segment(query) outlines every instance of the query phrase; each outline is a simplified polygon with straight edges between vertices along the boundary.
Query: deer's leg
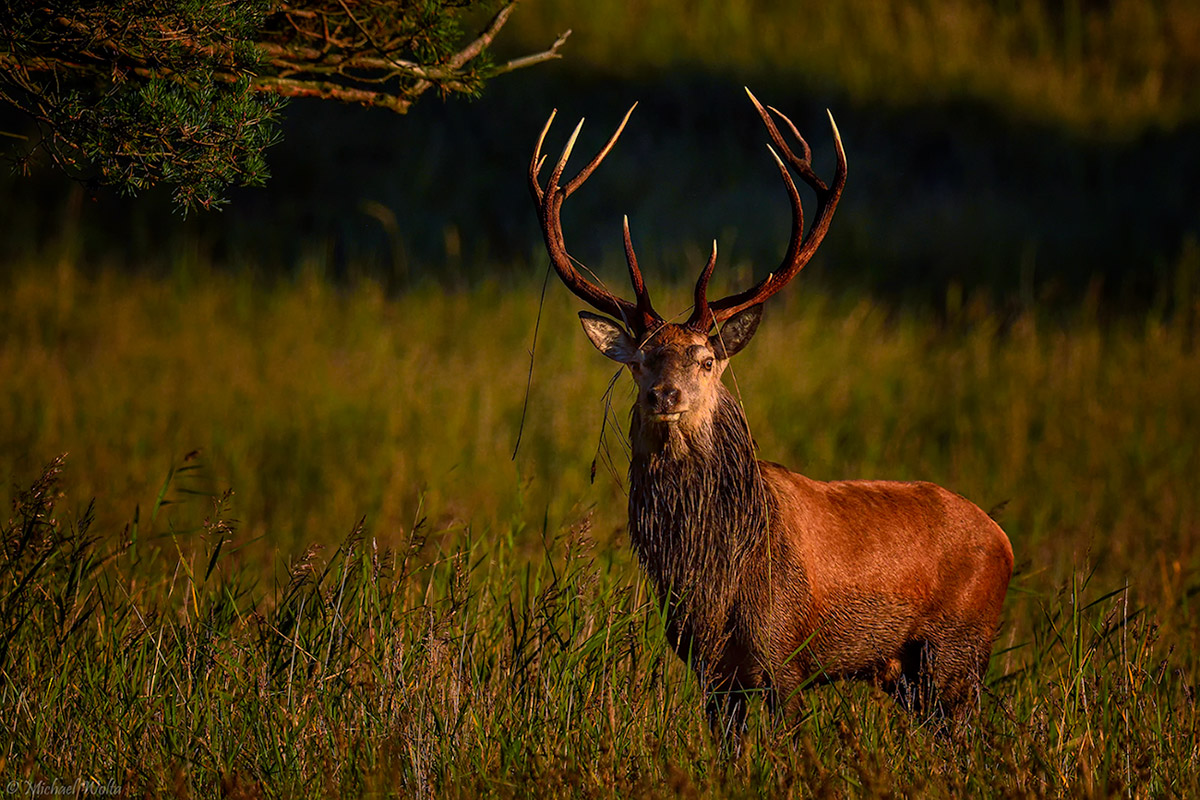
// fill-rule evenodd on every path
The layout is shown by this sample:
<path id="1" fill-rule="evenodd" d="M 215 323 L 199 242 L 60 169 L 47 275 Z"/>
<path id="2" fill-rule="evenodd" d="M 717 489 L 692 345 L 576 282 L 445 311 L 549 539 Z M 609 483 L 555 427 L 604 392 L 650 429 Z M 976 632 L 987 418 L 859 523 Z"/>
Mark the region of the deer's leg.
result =
<path id="1" fill-rule="evenodd" d="M 808 677 L 797 670 L 780 670 L 774 682 L 769 684 L 767 697 L 772 715 L 794 733 L 798 733 L 806 705 L 803 688 Z"/>
<path id="2" fill-rule="evenodd" d="M 938 709 L 949 723 L 956 737 L 966 732 L 968 725 L 978 712 L 981 699 L 981 689 L 990 651 L 990 642 L 962 641 L 951 647 L 943 647 L 936 653 L 931 674 L 937 690 Z"/>
<path id="3" fill-rule="evenodd" d="M 886 687 L 894 699 L 901 707 L 919 717 L 925 717 L 935 706 L 935 683 L 932 670 L 932 649 L 928 642 L 921 640 L 914 640 L 905 644 L 897 658 L 898 674 L 894 680 L 886 682 Z"/>
<path id="4" fill-rule="evenodd" d="M 740 753 L 741 741 L 746 729 L 747 702 L 748 696 L 741 686 L 730 683 L 722 686 L 709 689 L 706 700 L 706 714 L 710 730 L 715 738 L 722 743 L 722 746 L 733 754 Z"/>
<path id="5" fill-rule="evenodd" d="M 915 641 L 906 646 L 901 655 L 902 674 L 893 687 L 892 694 L 899 704 L 921 718 L 930 718 L 950 724 L 956 733 L 962 731 L 978 710 L 982 678 L 990 648 L 968 637 L 935 642 Z"/>

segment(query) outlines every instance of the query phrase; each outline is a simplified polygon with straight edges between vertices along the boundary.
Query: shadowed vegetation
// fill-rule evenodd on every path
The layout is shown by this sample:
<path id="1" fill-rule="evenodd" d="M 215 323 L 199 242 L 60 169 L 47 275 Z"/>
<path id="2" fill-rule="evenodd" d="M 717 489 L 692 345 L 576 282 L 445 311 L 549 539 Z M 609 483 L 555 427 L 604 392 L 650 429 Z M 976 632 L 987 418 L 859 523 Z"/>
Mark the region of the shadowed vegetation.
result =
<path id="1" fill-rule="evenodd" d="M 949 283 L 989 288 L 998 302 L 1076 303 L 1096 280 L 1106 301 L 1145 307 L 1170 296 L 1174 265 L 1200 228 L 1200 107 L 1198 11 L 1184 0 L 1090 2 L 863 0 L 842 4 L 653 1 L 635 3 L 525 3 L 515 11 L 500 41 L 515 56 L 574 26 L 560 61 L 492 83 L 479 101 L 423 104 L 409 117 L 309 101 L 293 102 L 269 161 L 274 177 L 264 188 L 234 191 L 230 213 L 177 218 L 163 192 L 127 202 L 101 192 L 94 203 L 49 180 L 0 176 L 0 204 L 6 212 L 0 259 L 26 261 L 60 240 L 60 215 L 78 220 L 82 263 L 129 263 L 170 272 L 174 253 L 199 251 L 201 261 L 238 270 L 248 263 L 270 275 L 295 275 L 314 259 L 334 281 L 364 273 L 378 278 L 390 294 L 428 276 L 447 283 L 528 271 L 529 256 L 540 247 L 521 173 L 549 109 L 558 108 L 562 127 L 586 115 L 580 148 L 594 148 L 635 99 L 641 103 L 604 173 L 576 197 L 564 223 L 571 246 L 587 261 L 619 250 L 619 217 L 627 213 L 647 270 L 675 278 L 695 274 L 713 237 L 720 239 L 723 263 L 750 263 L 762 274 L 777 259 L 788 230 L 787 207 L 742 84 L 791 115 L 813 143 L 818 166 L 831 163 L 823 109 L 834 111 L 850 158 L 850 179 L 832 234 L 805 277 L 888 297 L 940 301 Z M 0 119 L 0 132 L 22 134 L 20 122 Z M 567 134 L 558 130 L 547 146 L 557 150 Z"/>

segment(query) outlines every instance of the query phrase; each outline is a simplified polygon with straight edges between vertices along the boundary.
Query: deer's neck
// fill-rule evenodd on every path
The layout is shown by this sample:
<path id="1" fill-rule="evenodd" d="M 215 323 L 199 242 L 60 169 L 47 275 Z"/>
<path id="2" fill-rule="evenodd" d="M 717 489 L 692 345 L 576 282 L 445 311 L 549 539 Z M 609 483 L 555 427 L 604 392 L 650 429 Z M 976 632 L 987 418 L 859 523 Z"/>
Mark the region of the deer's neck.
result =
<path id="1" fill-rule="evenodd" d="M 630 468 L 629 524 L 631 540 L 642 565 L 656 585 L 661 601 L 671 602 L 691 618 L 688 628 L 723 629 L 747 558 L 766 536 L 769 520 L 767 493 L 755 456 L 745 417 L 732 395 L 722 387 L 711 422 L 687 427 L 644 424 L 635 407 L 631 433 L 633 449 Z"/>

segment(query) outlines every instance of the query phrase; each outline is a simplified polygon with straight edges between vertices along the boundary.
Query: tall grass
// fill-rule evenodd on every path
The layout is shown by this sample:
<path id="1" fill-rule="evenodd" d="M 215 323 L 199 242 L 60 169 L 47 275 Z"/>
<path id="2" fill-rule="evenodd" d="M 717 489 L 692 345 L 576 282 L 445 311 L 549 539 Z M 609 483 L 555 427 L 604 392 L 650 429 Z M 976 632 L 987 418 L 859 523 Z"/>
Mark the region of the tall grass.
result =
<path id="1" fill-rule="evenodd" d="M 340 290 L 314 277 L 272 283 L 194 268 L 163 280 L 102 272 L 89 278 L 65 262 L 60 269 L 9 268 L 0 296 L 0 469 L 11 517 L 0 529 L 0 777 L 30 782 L 113 781 L 126 792 L 188 796 L 629 796 L 753 796 L 837 793 L 1188 795 L 1199 789 L 1195 687 L 1200 659 L 1195 602 L 1200 493 L 1200 374 L 1194 297 L 1179 296 L 1172 314 L 1108 319 L 1085 307 L 1052 319 L 1034 308 L 1013 318 L 952 294 L 939 314 L 798 290 L 773 302 L 761 332 L 732 368 L 762 455 L 817 476 L 935 479 L 987 507 L 999 504 L 1019 560 L 975 736 L 963 744 L 944 740 L 866 685 L 817 689 L 794 732 L 755 706 L 744 758 L 724 762 L 705 733 L 696 684 L 666 646 L 660 621 L 623 537 L 622 463 L 620 435 L 629 396 L 621 378 L 601 441 L 609 366 L 577 332 L 573 302 L 553 284 L 545 301 L 520 452 L 510 459 L 520 421 L 540 286 L 486 284 L 452 293 L 429 286 L 392 299 L 368 282 Z M 660 306 L 684 309 L 686 292 L 666 291 Z"/>
<path id="2" fill-rule="evenodd" d="M 1196 119 L 1200 101 L 1195 76 L 1200 70 L 1200 8 L 1187 0 L 1115 0 L 1108 2 L 1021 0 L 849 0 L 842 2 L 755 0 L 644 0 L 632 1 L 530 3 L 511 21 L 512 47 L 535 47 L 567 28 L 575 32 L 564 54 L 573 61 L 616 74 L 644 74 L 666 69 L 732 70 L 758 82 L 773 78 L 841 91 L 863 102 L 897 104 L 974 100 L 1003 109 L 1016 116 L 1109 135 L 1124 135 Z"/>
<path id="3" fill-rule="evenodd" d="M 543 553 L 531 561 L 506 537 L 453 536 L 418 523 L 400 549 L 383 548 L 360 527 L 327 555 L 310 548 L 271 578 L 225 555 L 242 537 L 219 500 L 198 536 L 168 552 L 121 540 L 98 544 L 85 517 L 68 521 L 56 505 L 60 465 L 56 462 L 16 501 L 14 518 L 3 530 L 0 595 L 6 612 L 0 663 L 0 704 L 5 709 L 0 767 L 10 785 L 98 787 L 151 795 L 256 797 L 401 796 L 761 796 L 825 794 L 1188 796 L 1198 789 L 1194 642 L 1181 654 L 1122 589 L 1102 594 L 1077 576 L 1057 592 L 1020 593 L 1010 602 L 1008 640 L 1019 631 L 1019 646 L 1000 645 L 978 721 L 967 741 L 948 741 L 865 684 L 812 691 L 803 719 L 793 727 L 767 717 L 764 703 L 753 707 L 744 757 L 731 762 L 716 751 L 704 728 L 696 685 L 666 645 L 660 616 L 629 569 L 604 565 L 584 521 L 541 539 Z"/>

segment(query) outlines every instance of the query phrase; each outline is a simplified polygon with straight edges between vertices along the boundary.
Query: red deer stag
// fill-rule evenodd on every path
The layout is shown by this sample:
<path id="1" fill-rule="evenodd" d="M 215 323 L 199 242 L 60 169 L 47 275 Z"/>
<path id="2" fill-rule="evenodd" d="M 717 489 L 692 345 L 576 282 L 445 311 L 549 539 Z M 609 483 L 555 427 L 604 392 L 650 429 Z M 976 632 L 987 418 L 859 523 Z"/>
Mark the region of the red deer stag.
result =
<path id="1" fill-rule="evenodd" d="M 795 154 L 764 107 L 747 91 L 768 132 L 793 212 L 792 235 L 781 266 L 751 289 L 719 300 L 708 300 L 707 287 L 716 260 L 716 245 L 697 282 L 691 316 L 684 324 L 669 323 L 655 311 L 638 266 L 625 219 L 624 244 L 635 300 L 621 299 L 579 274 L 565 246 L 560 218 L 561 204 L 590 177 L 620 136 L 633 108 L 598 154 L 570 181 L 559 183 L 580 128 L 576 128 L 544 187 L 540 184 L 543 142 L 555 116 L 553 112 L 540 135 L 530 164 L 529 181 L 552 265 L 571 292 L 608 317 L 579 312 L 585 333 L 602 354 L 628 367 L 639 391 L 631 414 L 628 523 L 631 542 L 666 611 L 671 644 L 696 669 L 708 698 L 708 715 L 714 730 L 740 736 L 748 691 L 765 691 L 773 709 L 794 716 L 804 686 L 839 678 L 872 679 L 905 707 L 962 722 L 973 716 L 1012 569 L 1013 555 L 1007 535 L 985 512 L 959 495 L 927 482 L 817 481 L 757 458 L 744 412 L 720 379 L 730 358 L 746 346 L 759 324 L 763 302 L 784 288 L 812 257 L 827 231 L 846 181 L 846 160 L 838 130 L 830 118 L 838 165 L 830 186 L 813 172 L 810 149 L 789 118 L 772 108 L 798 143 L 802 155 Z M 805 235 L 801 199 L 785 160 L 817 195 L 816 218 Z"/>

